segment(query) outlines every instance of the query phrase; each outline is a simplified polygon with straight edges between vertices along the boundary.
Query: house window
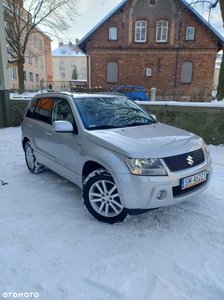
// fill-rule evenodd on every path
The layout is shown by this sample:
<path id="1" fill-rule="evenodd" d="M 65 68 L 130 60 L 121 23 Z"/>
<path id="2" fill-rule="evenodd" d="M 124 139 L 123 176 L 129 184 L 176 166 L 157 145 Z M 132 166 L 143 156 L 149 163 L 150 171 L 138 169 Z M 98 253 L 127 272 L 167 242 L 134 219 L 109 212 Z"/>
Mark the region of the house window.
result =
<path id="1" fill-rule="evenodd" d="M 117 40 L 117 28 L 115 27 L 110 27 L 109 30 L 109 40 Z"/>
<path id="2" fill-rule="evenodd" d="M 194 38 L 195 28 L 193 27 L 187 27 L 186 32 L 186 40 L 194 40 Z"/>
<path id="3" fill-rule="evenodd" d="M 73 61 L 72 60 L 70 64 L 71 68 L 74 68 L 75 66 L 75 62 Z"/>
<path id="4" fill-rule="evenodd" d="M 44 67 L 43 58 L 39 58 L 41 68 L 43 68 Z"/>
<path id="5" fill-rule="evenodd" d="M 43 49 L 43 43 L 41 39 L 38 39 L 39 49 Z"/>
<path id="6" fill-rule="evenodd" d="M 37 38 L 38 37 L 34 36 L 33 41 L 34 46 L 37 47 Z"/>
<path id="7" fill-rule="evenodd" d="M 36 83 L 39 83 L 39 74 L 37 74 L 35 75 L 36 79 Z"/>
<path id="8" fill-rule="evenodd" d="M 108 62 L 107 65 L 107 82 L 110 83 L 117 83 L 118 81 L 118 63 L 116 62 Z"/>
<path id="9" fill-rule="evenodd" d="M 193 68 L 193 63 L 189 61 L 186 61 L 182 63 L 181 72 L 181 83 L 190 83 L 192 82 Z"/>
<path id="10" fill-rule="evenodd" d="M 65 78 L 65 73 L 63 72 L 61 72 L 61 78 Z"/>
<path id="11" fill-rule="evenodd" d="M 16 69 L 14 68 L 9 68 L 9 78 L 12 79 L 16 79 Z"/>
<path id="12" fill-rule="evenodd" d="M 33 82 L 33 73 L 29 72 L 29 78 L 30 82 Z"/>
<path id="13" fill-rule="evenodd" d="M 25 82 L 27 79 L 26 71 L 23 71 L 23 78 Z"/>
<path id="14" fill-rule="evenodd" d="M 38 66 L 38 58 L 36 57 L 34 58 L 35 62 L 35 65 Z"/>
<path id="15" fill-rule="evenodd" d="M 28 63 L 31 64 L 32 64 L 32 58 L 29 53 L 28 59 Z"/>
<path id="16" fill-rule="evenodd" d="M 135 23 L 135 42 L 146 42 L 146 36 L 147 22 L 145 21 L 138 21 L 136 22 Z"/>
<path id="17" fill-rule="evenodd" d="M 167 42 L 168 30 L 168 21 L 162 20 L 158 21 L 157 20 L 156 33 L 156 42 Z"/>
<path id="18" fill-rule="evenodd" d="M 64 65 L 64 61 L 60 61 L 60 70 L 64 70 L 65 69 Z"/>

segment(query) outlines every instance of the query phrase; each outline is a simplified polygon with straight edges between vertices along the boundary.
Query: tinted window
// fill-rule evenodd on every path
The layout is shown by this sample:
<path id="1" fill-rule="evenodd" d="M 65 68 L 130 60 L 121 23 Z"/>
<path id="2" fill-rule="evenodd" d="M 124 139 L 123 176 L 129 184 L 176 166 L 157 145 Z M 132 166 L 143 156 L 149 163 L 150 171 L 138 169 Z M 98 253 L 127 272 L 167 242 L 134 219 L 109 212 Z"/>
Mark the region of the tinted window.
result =
<path id="1" fill-rule="evenodd" d="M 49 98 L 39 98 L 41 99 L 37 99 L 29 108 L 27 112 L 27 117 L 39 120 L 47 123 L 51 123 L 51 113 L 53 101 L 53 99 Z"/>

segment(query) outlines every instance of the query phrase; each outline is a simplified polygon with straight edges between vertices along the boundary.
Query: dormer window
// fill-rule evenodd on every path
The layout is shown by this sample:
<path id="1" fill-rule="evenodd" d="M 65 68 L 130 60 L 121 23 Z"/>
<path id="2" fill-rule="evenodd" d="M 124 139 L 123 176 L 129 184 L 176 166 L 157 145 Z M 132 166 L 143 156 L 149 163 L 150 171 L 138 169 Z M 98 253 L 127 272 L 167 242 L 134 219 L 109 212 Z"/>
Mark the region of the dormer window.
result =
<path id="1" fill-rule="evenodd" d="M 117 40 L 117 28 L 115 27 L 110 27 L 109 30 L 109 40 Z"/>
<path id="2" fill-rule="evenodd" d="M 142 21 L 140 20 L 135 22 L 135 42 L 146 42 L 146 37 L 147 27 L 147 23 L 146 21 Z"/>
<path id="3" fill-rule="evenodd" d="M 195 30 L 195 28 L 193 27 L 187 27 L 186 32 L 186 40 L 194 40 Z"/>
<path id="4" fill-rule="evenodd" d="M 161 20 L 157 22 L 156 31 L 156 42 L 167 42 L 168 32 L 168 21 L 165 20 Z"/>

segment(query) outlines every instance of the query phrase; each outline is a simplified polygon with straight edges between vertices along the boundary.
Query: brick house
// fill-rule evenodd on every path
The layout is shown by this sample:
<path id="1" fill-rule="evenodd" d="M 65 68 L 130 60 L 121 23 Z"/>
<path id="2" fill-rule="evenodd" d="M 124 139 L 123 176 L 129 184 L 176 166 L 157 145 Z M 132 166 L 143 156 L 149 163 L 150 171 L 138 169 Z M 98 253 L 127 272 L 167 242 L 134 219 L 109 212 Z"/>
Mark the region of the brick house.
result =
<path id="1" fill-rule="evenodd" d="M 113 10 L 85 36 L 78 43 L 79 48 L 88 55 L 88 85 L 93 88 L 99 86 L 107 90 L 116 85 L 142 85 L 147 89 L 156 88 L 156 100 L 194 101 L 211 101 L 211 95 L 213 84 L 215 59 L 217 52 L 221 50 L 224 38 L 201 17 L 199 13 L 184 0 L 124 0 Z"/>

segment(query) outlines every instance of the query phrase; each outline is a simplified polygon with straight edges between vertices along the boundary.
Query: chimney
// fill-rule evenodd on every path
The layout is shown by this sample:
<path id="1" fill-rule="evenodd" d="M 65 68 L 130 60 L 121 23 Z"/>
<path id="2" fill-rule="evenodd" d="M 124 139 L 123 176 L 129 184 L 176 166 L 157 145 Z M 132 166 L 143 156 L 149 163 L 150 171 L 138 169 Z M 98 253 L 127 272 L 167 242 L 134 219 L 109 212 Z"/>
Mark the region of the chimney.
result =
<path id="1" fill-rule="evenodd" d="M 69 46 L 72 46 L 72 42 L 69 41 Z"/>
<path id="2" fill-rule="evenodd" d="M 79 39 L 77 37 L 76 40 L 76 46 L 79 42 Z"/>
<path id="3" fill-rule="evenodd" d="M 63 46 L 63 42 L 59 42 L 59 47 Z"/>

